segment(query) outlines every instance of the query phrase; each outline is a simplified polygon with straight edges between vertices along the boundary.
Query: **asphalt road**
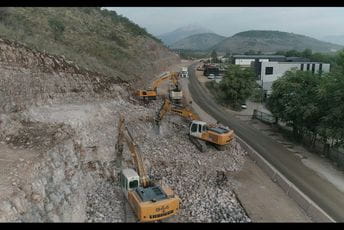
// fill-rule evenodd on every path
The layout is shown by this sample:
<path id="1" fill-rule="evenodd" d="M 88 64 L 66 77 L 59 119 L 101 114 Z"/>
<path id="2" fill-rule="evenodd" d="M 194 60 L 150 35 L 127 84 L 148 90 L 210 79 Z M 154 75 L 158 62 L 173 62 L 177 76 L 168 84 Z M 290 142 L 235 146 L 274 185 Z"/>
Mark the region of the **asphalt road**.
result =
<path id="1" fill-rule="evenodd" d="M 236 118 L 230 113 L 226 111 L 218 105 L 216 103 L 210 94 L 200 85 L 195 76 L 195 68 L 196 64 L 189 66 L 189 77 L 190 75 L 189 90 L 193 99 L 200 107 L 220 122 L 230 127 L 236 134 L 238 136 L 244 140 L 285 176 L 329 215 L 336 221 L 340 222 L 344 222 L 344 194 L 340 191 L 331 183 L 317 175 L 315 172 L 303 165 L 299 158 L 289 151 L 281 144 L 254 128 Z"/>

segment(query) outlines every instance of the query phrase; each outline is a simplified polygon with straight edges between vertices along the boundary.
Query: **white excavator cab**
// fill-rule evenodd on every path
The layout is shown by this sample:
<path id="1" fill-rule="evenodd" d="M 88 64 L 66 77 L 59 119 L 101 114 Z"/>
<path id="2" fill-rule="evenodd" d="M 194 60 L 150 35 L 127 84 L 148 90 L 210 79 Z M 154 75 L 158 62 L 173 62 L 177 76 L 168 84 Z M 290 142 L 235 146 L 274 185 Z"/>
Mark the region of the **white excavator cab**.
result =
<path id="1" fill-rule="evenodd" d="M 122 189 L 122 190 L 128 199 L 128 191 L 134 190 L 141 185 L 140 184 L 139 182 L 140 180 L 139 176 L 136 171 L 130 168 L 126 168 L 126 169 L 121 170 L 120 177 L 120 185 Z"/>
<path id="2" fill-rule="evenodd" d="M 190 135 L 198 138 L 201 138 L 203 132 L 207 131 L 207 126 L 206 122 L 194 120 L 190 125 Z"/>

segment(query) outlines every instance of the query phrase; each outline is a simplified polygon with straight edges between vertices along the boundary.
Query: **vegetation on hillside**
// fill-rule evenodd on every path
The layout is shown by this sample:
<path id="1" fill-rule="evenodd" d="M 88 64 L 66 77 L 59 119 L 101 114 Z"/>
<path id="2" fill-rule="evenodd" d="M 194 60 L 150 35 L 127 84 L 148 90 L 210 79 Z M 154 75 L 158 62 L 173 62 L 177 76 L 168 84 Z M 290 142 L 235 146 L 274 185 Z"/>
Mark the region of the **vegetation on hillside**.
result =
<path id="1" fill-rule="evenodd" d="M 182 49 L 197 50 L 201 50 L 205 51 L 210 49 L 215 45 L 226 38 L 226 37 L 213 33 L 204 33 L 200 34 L 195 34 L 179 40 L 169 46 L 174 49 Z"/>
<path id="2" fill-rule="evenodd" d="M 222 51 L 224 52 L 229 49 L 234 53 L 238 53 L 242 54 L 246 52 L 251 53 L 255 52 L 268 53 L 276 52 L 280 50 L 284 51 L 293 49 L 300 51 L 304 50 L 306 48 L 311 49 L 317 52 L 324 52 L 324 53 L 337 51 L 343 48 L 343 46 L 321 41 L 307 36 L 291 33 L 276 31 L 260 30 L 253 30 L 251 31 L 246 31 L 238 33 L 220 42 L 215 46 L 211 49 L 215 49 L 218 51 Z"/>
<path id="3" fill-rule="evenodd" d="M 183 59 L 199 59 L 206 58 L 208 56 L 207 52 L 202 51 L 188 50 L 178 49 L 173 51 L 175 51 L 175 52 L 179 54 L 179 56 Z"/>
<path id="4" fill-rule="evenodd" d="M 117 14 L 115 11 L 111 11 L 97 7 L 33 7 L 17 8 L 8 7 L 0 9 L 0 33 L 2 38 L 13 40 L 20 42 L 31 48 L 57 55 L 62 55 L 84 68 L 110 76 L 119 75 L 126 78 L 133 78 L 143 72 L 144 66 L 151 67 L 151 62 L 157 59 L 155 50 L 163 47 L 162 43 L 143 28 L 134 23 L 127 18 Z"/>

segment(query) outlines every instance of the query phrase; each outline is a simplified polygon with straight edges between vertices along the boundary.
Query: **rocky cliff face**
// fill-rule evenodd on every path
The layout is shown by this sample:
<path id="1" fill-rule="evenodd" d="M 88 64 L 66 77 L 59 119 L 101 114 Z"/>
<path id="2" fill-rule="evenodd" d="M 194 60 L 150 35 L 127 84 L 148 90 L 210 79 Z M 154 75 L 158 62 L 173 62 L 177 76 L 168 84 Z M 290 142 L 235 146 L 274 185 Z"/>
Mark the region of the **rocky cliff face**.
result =
<path id="1" fill-rule="evenodd" d="M 1 71 L 0 76 L 0 112 L 4 113 L 20 111 L 33 105 L 79 102 L 84 102 L 116 97 L 119 85 L 125 82 L 118 78 L 111 77 L 94 72 L 88 71 L 65 59 L 63 57 L 51 55 L 33 50 L 14 42 L 8 40 L 0 39 L 0 67 Z"/>

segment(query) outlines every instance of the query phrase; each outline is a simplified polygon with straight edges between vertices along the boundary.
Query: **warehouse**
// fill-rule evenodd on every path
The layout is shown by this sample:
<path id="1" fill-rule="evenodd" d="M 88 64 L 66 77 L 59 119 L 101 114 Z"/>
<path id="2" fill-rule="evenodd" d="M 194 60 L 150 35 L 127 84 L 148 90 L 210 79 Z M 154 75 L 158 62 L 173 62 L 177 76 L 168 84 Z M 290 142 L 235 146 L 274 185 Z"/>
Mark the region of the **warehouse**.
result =
<path id="1" fill-rule="evenodd" d="M 286 61 L 286 57 L 282 55 L 233 55 L 232 58 L 232 64 L 239 65 L 243 67 L 249 67 L 251 66 L 251 62 L 271 61 Z"/>
<path id="2" fill-rule="evenodd" d="M 271 87 L 273 82 L 282 76 L 288 71 L 294 69 L 305 71 L 312 71 L 312 73 L 326 73 L 330 71 L 330 64 L 326 63 L 314 62 L 266 62 L 256 62 L 252 63 L 252 67 L 253 67 L 256 73 L 257 79 L 257 83 L 262 87 L 268 96 L 271 92 Z"/>

